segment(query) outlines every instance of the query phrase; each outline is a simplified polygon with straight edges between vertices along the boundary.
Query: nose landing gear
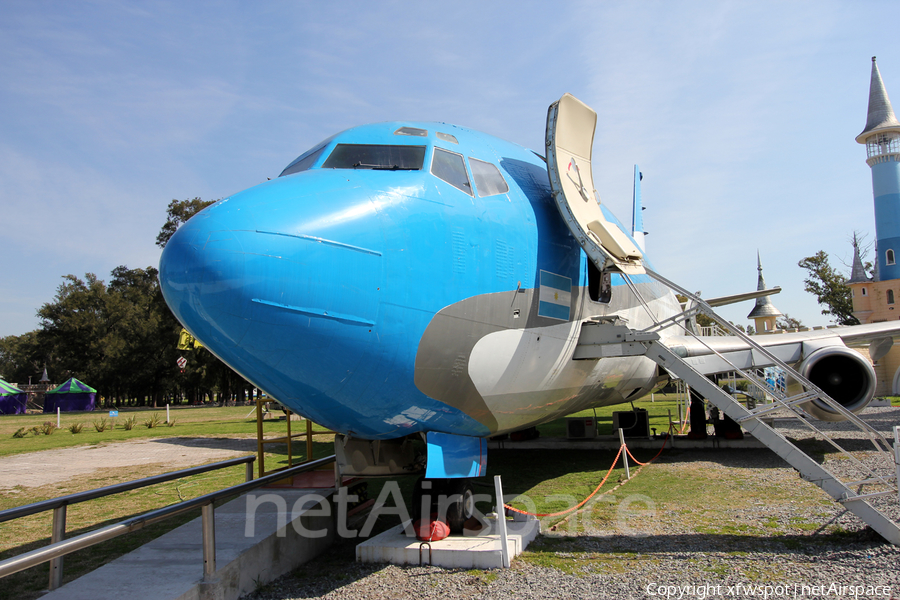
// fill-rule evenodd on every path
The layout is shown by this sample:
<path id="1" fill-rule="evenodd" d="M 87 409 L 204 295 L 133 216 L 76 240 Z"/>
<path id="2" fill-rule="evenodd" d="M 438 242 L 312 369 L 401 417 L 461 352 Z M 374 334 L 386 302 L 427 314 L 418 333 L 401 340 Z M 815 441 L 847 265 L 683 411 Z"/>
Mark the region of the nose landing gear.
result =
<path id="1" fill-rule="evenodd" d="M 424 517 L 436 514 L 437 519 L 443 521 L 449 526 L 451 533 L 462 533 L 465 522 L 475 515 L 475 503 L 474 494 L 471 482 L 467 479 L 428 479 L 420 478 L 416 483 L 413 491 L 412 506 L 412 515 L 414 523 Z"/>

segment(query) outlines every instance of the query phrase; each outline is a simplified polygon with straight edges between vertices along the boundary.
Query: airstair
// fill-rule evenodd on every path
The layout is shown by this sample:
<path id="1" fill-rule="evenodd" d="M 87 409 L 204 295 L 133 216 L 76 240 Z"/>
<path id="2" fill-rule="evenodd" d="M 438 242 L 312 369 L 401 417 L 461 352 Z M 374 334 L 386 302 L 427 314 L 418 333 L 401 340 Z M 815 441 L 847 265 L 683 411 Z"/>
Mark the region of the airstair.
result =
<path id="1" fill-rule="evenodd" d="M 591 178 L 591 148 L 597 115 L 588 107 L 568 94 L 548 110 L 547 131 L 548 169 L 553 197 L 565 222 L 597 268 L 619 273 L 651 317 L 653 326 L 639 330 L 630 328 L 623 321 L 601 318 L 583 323 L 574 358 L 585 359 L 624 356 L 645 356 L 685 383 L 796 469 L 803 478 L 817 485 L 891 543 L 900 546 L 900 528 L 887 513 L 900 501 L 900 440 L 891 441 L 856 415 L 849 411 L 789 365 L 715 313 L 704 300 L 647 268 L 639 251 L 620 238 L 625 236 L 601 214 Z M 721 361 L 772 399 L 772 403 L 749 409 L 697 369 L 674 348 L 664 344 L 661 332 L 675 327 L 680 335 L 690 335 Z M 697 336 L 692 325 L 697 315 L 702 313 L 745 344 L 753 366 L 776 366 L 799 384 L 800 393 L 791 395 L 785 390 L 771 388 L 755 368 L 741 367 Z M 815 461 L 771 425 L 773 416 L 795 420 L 844 456 L 851 479 L 840 478 Z M 817 427 L 803 411 L 803 406 L 814 400 L 824 403 L 864 434 L 871 444 L 877 460 L 862 460 L 827 432 Z M 643 273 L 687 298 L 686 310 L 670 318 L 658 320 L 630 276 Z"/>
<path id="2" fill-rule="evenodd" d="M 646 268 L 646 273 L 678 293 L 694 299 L 694 308 L 643 330 L 634 330 L 626 326 L 592 321 L 584 323 L 576 352 L 579 357 L 646 356 L 684 382 L 796 469 L 803 478 L 815 484 L 893 544 L 900 545 L 900 527 L 872 501 L 898 502 L 898 453 L 887 438 L 856 415 L 850 412 L 790 366 L 716 314 L 701 299 Z M 669 327 L 679 327 L 688 332 L 683 323 L 698 311 L 717 321 L 719 325 L 745 342 L 759 364 L 774 364 L 802 385 L 802 392 L 791 396 L 782 390 L 770 388 L 755 369 L 743 369 L 731 363 L 734 371 L 773 399 L 772 403 L 749 409 L 661 341 L 660 332 Z M 768 417 L 777 416 L 781 419 L 793 419 L 842 454 L 852 468 L 853 480 L 843 480 L 818 463 L 775 429 Z M 864 462 L 839 442 L 835 435 L 822 430 L 802 410 L 803 405 L 818 398 L 866 435 L 878 460 Z M 708 346 L 711 354 L 728 363 L 728 358 Z M 702 344 L 704 338 L 695 336 Z"/>

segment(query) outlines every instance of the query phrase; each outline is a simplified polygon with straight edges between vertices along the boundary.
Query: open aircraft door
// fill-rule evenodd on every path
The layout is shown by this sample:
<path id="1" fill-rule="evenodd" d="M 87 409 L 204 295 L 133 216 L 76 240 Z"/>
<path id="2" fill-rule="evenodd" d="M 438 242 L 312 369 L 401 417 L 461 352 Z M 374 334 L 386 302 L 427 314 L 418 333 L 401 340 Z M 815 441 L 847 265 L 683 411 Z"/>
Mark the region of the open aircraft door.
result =
<path id="1" fill-rule="evenodd" d="M 600 206 L 599 196 L 594 188 L 591 167 L 592 148 L 597 116 L 593 110 L 575 97 L 567 93 L 559 101 L 552 104 L 548 110 L 546 133 L 547 159 L 552 195 L 559 211 L 570 231 L 579 242 L 592 262 L 600 269 L 611 269 L 630 274 L 641 274 L 645 272 L 642 262 L 642 253 L 633 241 L 614 223 L 607 220 Z"/>

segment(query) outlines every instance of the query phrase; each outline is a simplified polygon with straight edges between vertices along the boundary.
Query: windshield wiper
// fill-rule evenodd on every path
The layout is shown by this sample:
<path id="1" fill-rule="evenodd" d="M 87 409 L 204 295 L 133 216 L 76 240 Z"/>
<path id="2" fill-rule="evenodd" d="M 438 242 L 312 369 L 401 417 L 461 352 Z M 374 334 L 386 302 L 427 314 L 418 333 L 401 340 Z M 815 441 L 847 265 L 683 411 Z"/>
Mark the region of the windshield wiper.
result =
<path id="1" fill-rule="evenodd" d="M 351 166 L 354 168 L 360 167 L 375 170 L 418 170 L 418 167 L 402 167 L 398 165 L 390 165 L 368 164 L 359 162 Z"/>

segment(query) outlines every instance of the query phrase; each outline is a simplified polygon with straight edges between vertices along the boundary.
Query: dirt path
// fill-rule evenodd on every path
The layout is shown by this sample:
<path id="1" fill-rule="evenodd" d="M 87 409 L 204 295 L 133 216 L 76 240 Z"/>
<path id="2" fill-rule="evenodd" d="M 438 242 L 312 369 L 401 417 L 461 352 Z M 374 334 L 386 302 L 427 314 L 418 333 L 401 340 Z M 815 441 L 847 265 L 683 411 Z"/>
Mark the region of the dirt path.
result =
<path id="1" fill-rule="evenodd" d="M 196 438 L 174 437 L 172 438 L 118 442 L 95 446 L 85 446 L 34 452 L 0 458 L 0 491 L 11 490 L 19 486 L 28 488 L 61 483 L 72 478 L 84 476 L 106 469 L 123 468 L 154 464 L 161 464 L 173 470 L 256 453 L 256 438 L 235 439 L 231 438 Z"/>

